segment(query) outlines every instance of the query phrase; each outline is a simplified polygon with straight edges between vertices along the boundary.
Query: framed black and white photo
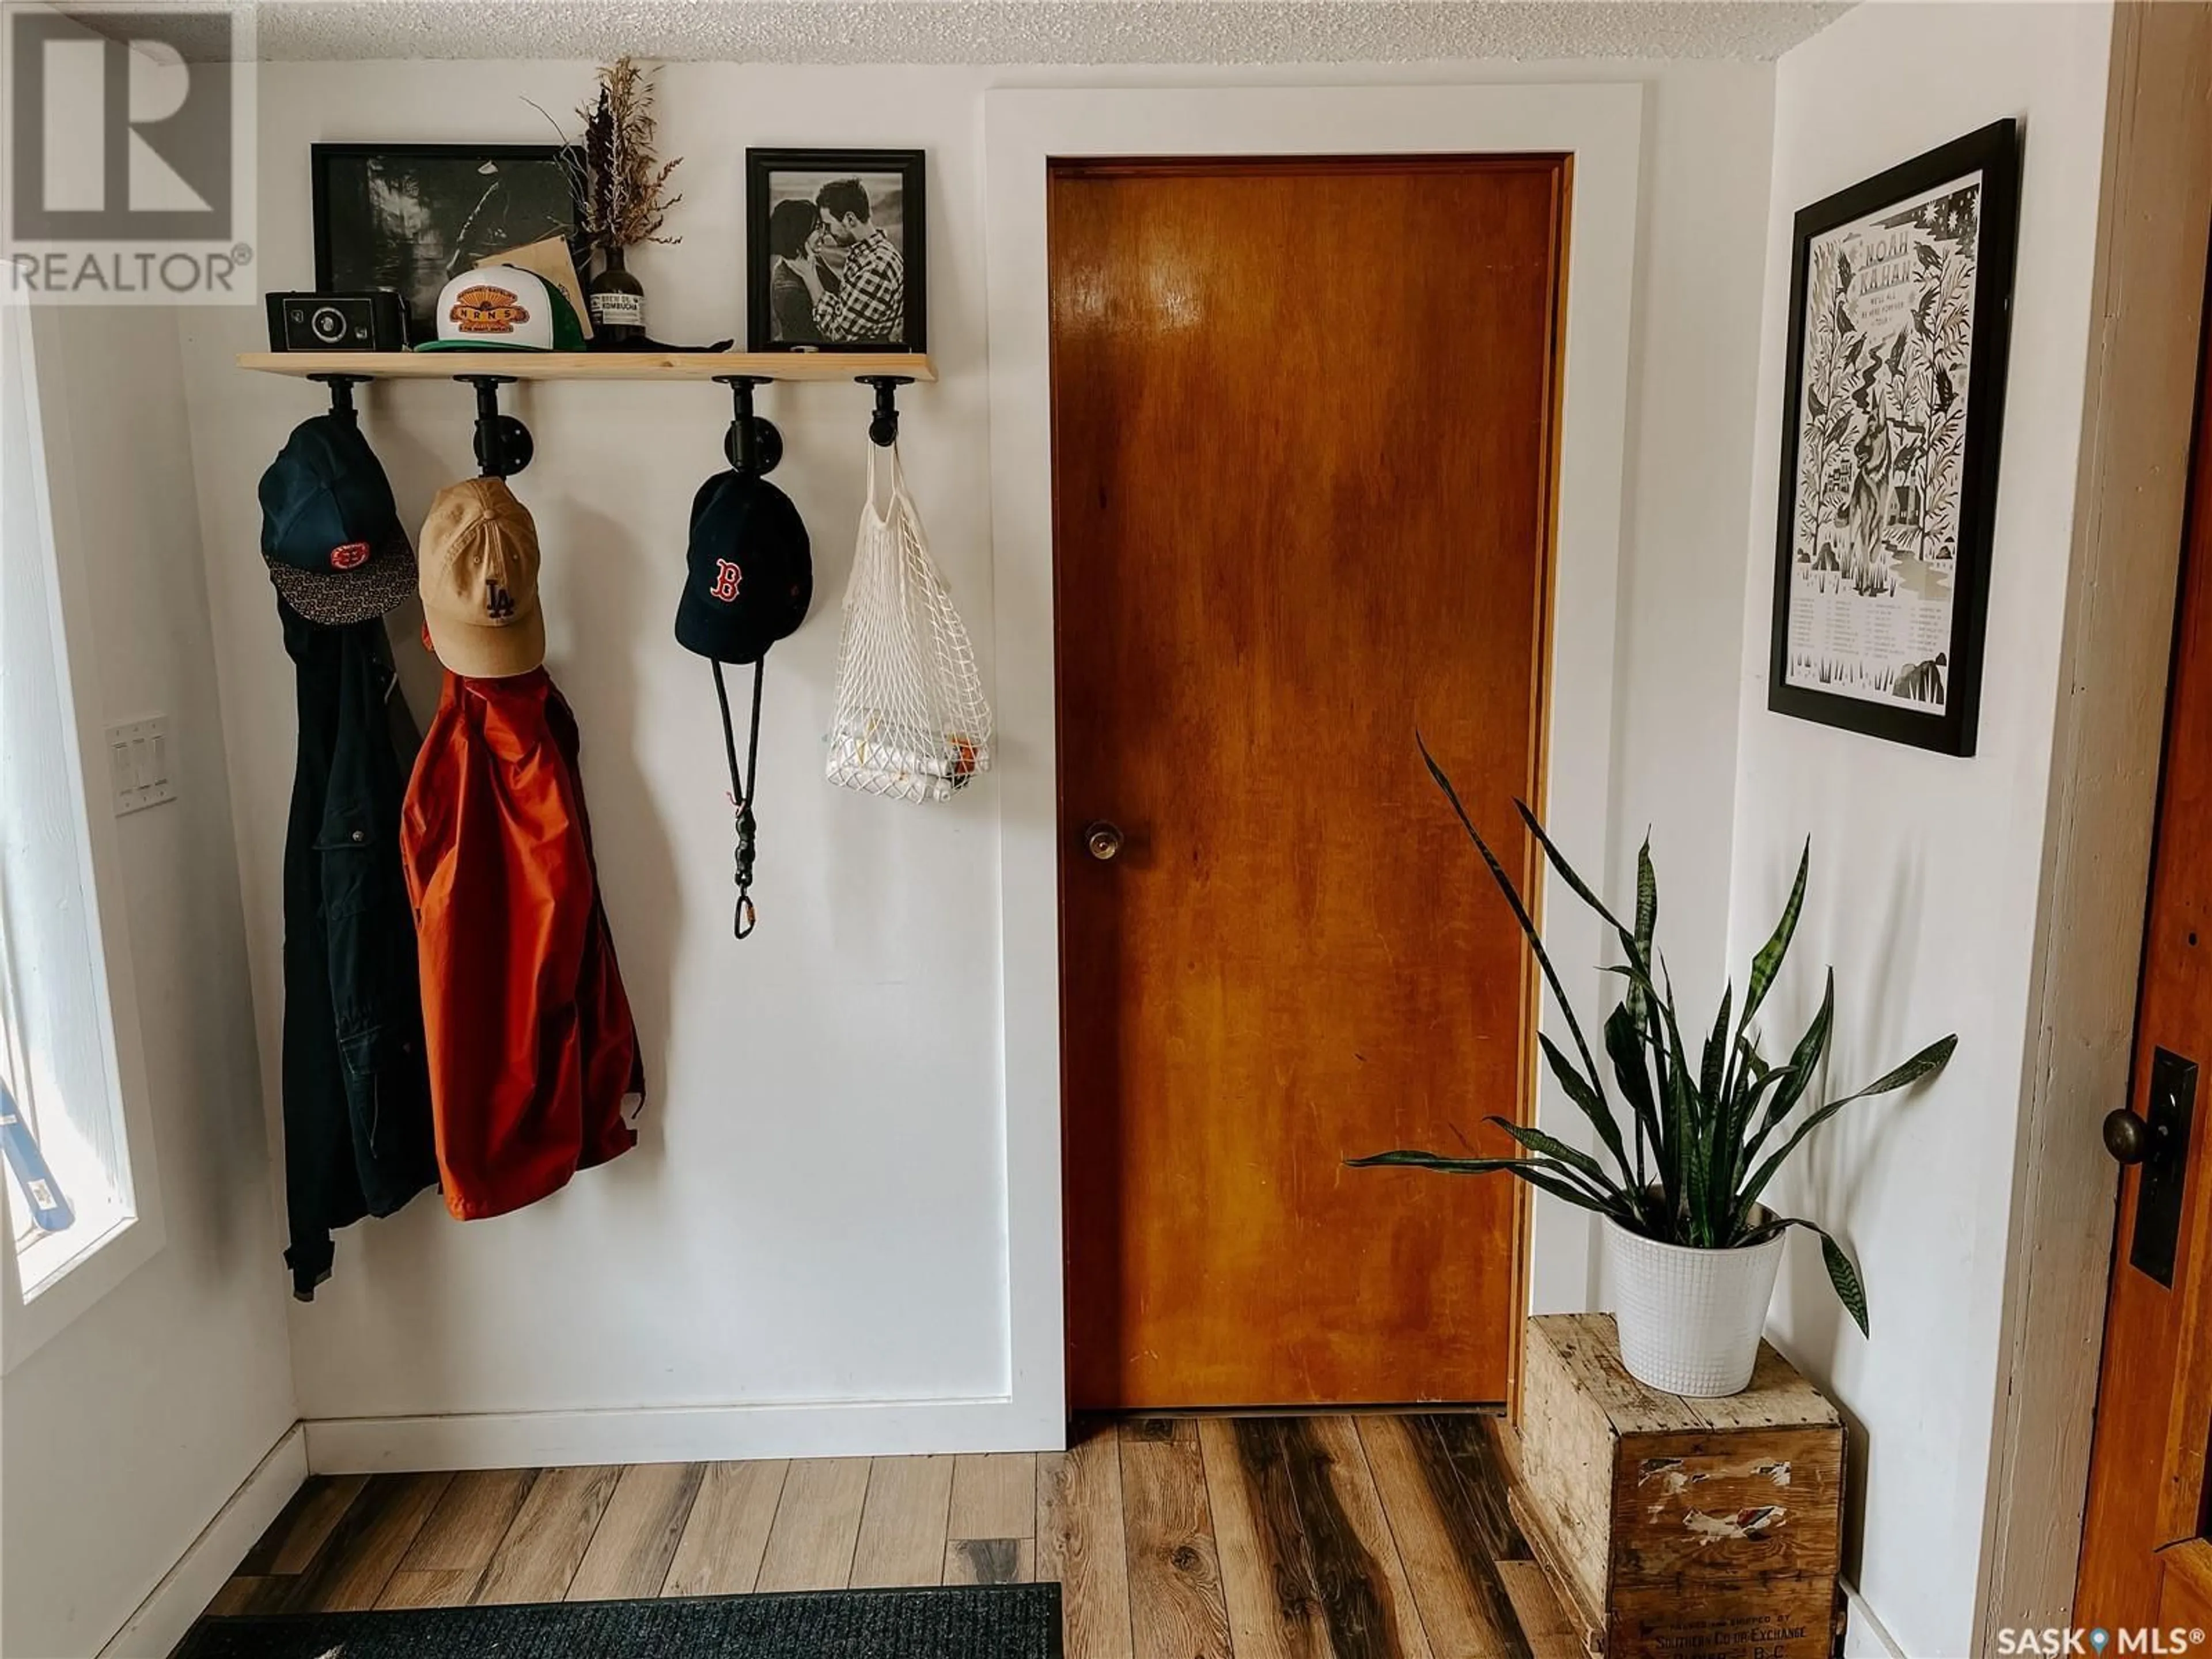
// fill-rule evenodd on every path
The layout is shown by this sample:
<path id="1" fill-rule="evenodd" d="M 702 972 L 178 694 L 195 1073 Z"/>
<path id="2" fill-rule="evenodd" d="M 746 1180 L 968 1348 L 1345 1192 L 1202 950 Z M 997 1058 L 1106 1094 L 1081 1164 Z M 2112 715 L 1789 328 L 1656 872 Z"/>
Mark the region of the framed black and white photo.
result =
<path id="1" fill-rule="evenodd" d="M 323 292 L 395 288 L 407 301 L 410 344 L 435 337 L 435 304 L 446 283 L 489 256 L 557 235 L 576 250 L 578 155 L 573 148 L 553 144 L 317 143 L 311 149 L 317 290 Z"/>
<path id="2" fill-rule="evenodd" d="M 924 155 L 920 150 L 755 149 L 746 151 L 746 250 L 749 349 L 754 351 L 921 352 L 927 349 Z"/>
<path id="3" fill-rule="evenodd" d="M 1805 209 L 1796 216 L 1768 703 L 1771 710 L 1961 757 L 1975 750 L 2017 218 L 2019 149 L 2015 122 L 1991 125 Z"/>

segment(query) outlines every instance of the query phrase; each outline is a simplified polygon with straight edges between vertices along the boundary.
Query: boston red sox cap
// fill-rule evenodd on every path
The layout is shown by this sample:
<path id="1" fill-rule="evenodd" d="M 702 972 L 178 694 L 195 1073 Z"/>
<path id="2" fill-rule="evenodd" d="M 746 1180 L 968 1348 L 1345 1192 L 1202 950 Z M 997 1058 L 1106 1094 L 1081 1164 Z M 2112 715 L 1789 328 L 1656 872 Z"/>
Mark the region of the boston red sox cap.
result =
<path id="1" fill-rule="evenodd" d="M 696 495 L 691 511 L 686 580 L 675 619 L 675 637 L 686 649 L 721 663 L 746 664 L 760 661 L 772 645 L 794 633 L 807 614 L 812 595 L 812 572 L 808 534 L 794 505 L 782 491 L 759 476 L 726 471 L 708 479 Z"/>
<path id="2" fill-rule="evenodd" d="M 772 645 L 793 634 L 804 620 L 813 592 L 811 553 L 805 526 L 790 498 L 757 473 L 728 471 L 712 476 L 696 493 L 691 507 L 686 579 L 673 629 L 680 645 L 711 660 L 736 818 L 734 935 L 742 940 L 754 930 L 755 909 L 750 893 L 756 857 L 758 745 L 764 657 Z M 751 710 L 744 761 L 739 763 L 738 733 L 723 674 L 725 663 L 754 665 Z"/>

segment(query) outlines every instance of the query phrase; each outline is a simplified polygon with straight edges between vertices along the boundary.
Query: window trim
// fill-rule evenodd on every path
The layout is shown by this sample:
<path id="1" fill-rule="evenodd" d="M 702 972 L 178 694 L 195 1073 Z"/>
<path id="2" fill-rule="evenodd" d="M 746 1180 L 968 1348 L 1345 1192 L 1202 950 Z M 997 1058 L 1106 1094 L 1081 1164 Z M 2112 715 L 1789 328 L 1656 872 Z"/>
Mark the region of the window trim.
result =
<path id="1" fill-rule="evenodd" d="M 111 1088 L 120 1113 L 128 1215 L 26 1299 L 14 1249 L 0 1249 L 0 1376 L 11 1372 L 162 1251 L 167 1233 L 128 921 L 129 893 L 112 803 L 89 786 L 106 773 L 91 762 L 104 754 L 104 718 L 86 548 L 82 531 L 66 374 L 38 373 L 40 365 L 56 362 L 63 343 L 63 320 L 53 311 L 18 305 L 0 306 L 1 394 L 22 397 L 33 486 L 33 510 L 50 564 L 49 613 L 69 740 L 62 744 L 69 789 L 81 811 L 80 875 L 93 927 L 93 1007 Z"/>

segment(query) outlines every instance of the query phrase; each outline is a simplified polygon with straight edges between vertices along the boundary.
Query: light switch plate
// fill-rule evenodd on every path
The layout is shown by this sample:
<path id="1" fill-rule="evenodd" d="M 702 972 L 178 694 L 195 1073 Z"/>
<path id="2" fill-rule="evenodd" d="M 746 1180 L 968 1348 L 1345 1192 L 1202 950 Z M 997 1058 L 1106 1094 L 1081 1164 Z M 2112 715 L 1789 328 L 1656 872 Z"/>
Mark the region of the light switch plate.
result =
<path id="1" fill-rule="evenodd" d="M 122 816 L 177 799 L 172 758 L 173 752 L 166 716 L 155 715 L 107 726 L 106 733 L 110 775 L 117 816 Z"/>

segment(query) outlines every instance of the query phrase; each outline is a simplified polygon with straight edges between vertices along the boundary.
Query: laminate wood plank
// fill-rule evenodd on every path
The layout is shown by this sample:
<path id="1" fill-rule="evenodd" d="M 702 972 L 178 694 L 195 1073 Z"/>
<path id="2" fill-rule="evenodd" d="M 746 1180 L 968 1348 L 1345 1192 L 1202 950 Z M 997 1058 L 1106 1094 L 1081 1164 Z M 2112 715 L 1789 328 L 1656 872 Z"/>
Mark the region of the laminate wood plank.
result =
<path id="1" fill-rule="evenodd" d="M 466 1606 L 471 1601 L 482 1577 L 482 1569 L 411 1569 L 404 1567 L 393 1573 L 374 1605 L 380 1610 Z"/>
<path id="2" fill-rule="evenodd" d="M 948 1585 L 968 1585 L 1031 1583 L 1036 1581 L 1035 1539 L 1029 1537 L 993 1539 L 949 1539 L 944 1564 L 942 1582 Z"/>
<path id="3" fill-rule="evenodd" d="M 211 1613 L 744 1591 L 879 1583 L 1060 1581 L 1070 1659 L 1574 1659 L 1579 1645 L 1505 1506 L 1504 1467 L 1492 1419 L 1457 1414 L 1425 1417 L 1146 1419 L 1080 1429 L 1068 1454 L 492 1471 L 316 1482 L 255 1547 L 257 1562 L 307 1559 L 306 1573 L 240 1573 L 221 1589 Z M 1026 1497 L 1020 1522 L 995 1535 L 958 1535 L 1011 1512 Z"/>
<path id="4" fill-rule="evenodd" d="M 869 1480 L 870 1460 L 864 1458 L 795 1460 L 788 1467 L 757 1583 L 761 1591 L 841 1589 L 848 1584 Z"/>
<path id="5" fill-rule="evenodd" d="M 300 1612 L 358 1611 L 373 1607 L 453 1477 L 447 1473 L 376 1475 L 368 1480 L 337 1527 L 313 1566 L 296 1578 L 286 1600 L 286 1610 Z"/>
<path id="6" fill-rule="evenodd" d="M 648 1598 L 659 1595 L 702 1482 L 705 1466 L 696 1463 L 634 1464 L 624 1468 L 564 1598 L 572 1601 Z"/>
<path id="7" fill-rule="evenodd" d="M 471 1571 L 480 1576 L 512 1524 L 539 1471 L 526 1469 L 464 1471 L 455 1475 L 401 1564 L 401 1571 Z"/>
<path id="8" fill-rule="evenodd" d="M 1235 1613 L 1237 1659 L 1256 1653 L 1286 1659 L 1430 1659 L 1431 1648 L 1354 1425 L 1349 1418 L 1267 1417 L 1203 1423 L 1200 1427 L 1225 1588 Z"/>
<path id="9" fill-rule="evenodd" d="M 1033 1537 L 1037 1506 L 1036 1458 L 1034 1453 L 962 1455 L 955 1462 L 948 1534 L 953 1540 L 996 1540 Z"/>
<path id="10" fill-rule="evenodd" d="M 1231 1659 L 1231 1640 L 1196 1427 L 1192 1422 L 1151 1419 L 1124 1424 L 1120 1448 L 1131 1619 L 1136 1652 L 1143 1656 L 1173 1656 L 1173 1659 Z"/>
<path id="11" fill-rule="evenodd" d="M 205 1616 L 231 1616 L 279 1611 L 292 1582 L 289 1577 L 240 1574 L 226 1581 L 204 1610 Z"/>
<path id="12" fill-rule="evenodd" d="M 1497 1571 L 1517 1617 L 1518 1625 L 1533 1659 L 1584 1659 L 1583 1648 L 1575 1627 L 1551 1586 L 1542 1568 L 1532 1560 L 1506 1560 L 1497 1563 Z"/>
<path id="13" fill-rule="evenodd" d="M 338 1476 L 310 1476 L 237 1567 L 237 1573 L 246 1577 L 298 1575 L 310 1565 L 367 1481 L 367 1476 L 355 1474 Z"/>
<path id="14" fill-rule="evenodd" d="M 1196 1444 L 1197 1436 L 1196 1419 L 1188 1417 L 1153 1415 L 1132 1417 L 1122 1419 L 1119 1425 L 1119 1437 L 1123 1443 Z"/>
<path id="15" fill-rule="evenodd" d="M 883 1588 L 939 1584 L 942 1582 L 955 1459 L 950 1456 L 895 1456 L 872 1459 L 861 1522 L 854 1549 L 850 1582 L 854 1588 Z"/>
<path id="16" fill-rule="evenodd" d="M 1111 1426 L 1078 1425 L 1067 1452 L 1039 1455 L 1035 1559 L 1036 1580 L 1061 1583 L 1064 1643 L 1067 1659 L 1133 1659 L 1134 1651 L 1125 1539 L 1125 1522 L 1118 1437 Z"/>
<path id="17" fill-rule="evenodd" d="M 668 1596 L 750 1593 L 755 1589 L 789 1464 L 784 1460 L 716 1462 L 708 1466 L 661 1592 Z"/>
<path id="18" fill-rule="evenodd" d="M 474 1600 L 481 1604 L 561 1601 L 584 1556 L 622 1473 L 620 1466 L 589 1466 L 545 1470 L 533 1484 L 493 1556 Z"/>
<path id="19" fill-rule="evenodd" d="M 1325 1659 L 1328 1639 L 1302 1532 L 1296 1526 L 1294 1515 L 1271 1512 L 1271 1502 L 1288 1503 L 1286 1489 L 1248 1468 L 1240 1445 L 1239 1424 L 1223 1417 L 1201 1420 L 1199 1432 L 1225 1605 L 1229 1612 L 1236 1659 Z"/>
<path id="20" fill-rule="evenodd" d="M 1397 1547 L 1352 1418 L 1337 1415 L 1289 1421 L 1284 1437 L 1322 1594 L 1322 1602 L 1337 1659 L 1432 1659 L 1431 1650 Z"/>
<path id="21" fill-rule="evenodd" d="M 1486 1413 L 1447 1413 L 1404 1419 L 1438 1480 L 1447 1468 L 1456 1478 L 1456 1488 L 1467 1499 L 1462 1519 L 1472 1529 L 1473 1542 L 1492 1559 L 1528 1559 L 1530 1552 L 1510 1511 L 1509 1462 L 1500 1446 L 1504 1427 L 1502 1419 Z"/>
<path id="22" fill-rule="evenodd" d="M 1433 1464 L 1408 1419 L 1377 1415 L 1361 1419 L 1357 1428 L 1431 1645 L 1440 1655 L 1488 1656 L 1526 1653 L 1528 1644 L 1517 1638 L 1515 1607 L 1485 1539 L 1490 1528 L 1474 1514 L 1456 1468 L 1439 1449 Z"/>

